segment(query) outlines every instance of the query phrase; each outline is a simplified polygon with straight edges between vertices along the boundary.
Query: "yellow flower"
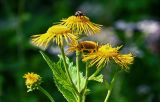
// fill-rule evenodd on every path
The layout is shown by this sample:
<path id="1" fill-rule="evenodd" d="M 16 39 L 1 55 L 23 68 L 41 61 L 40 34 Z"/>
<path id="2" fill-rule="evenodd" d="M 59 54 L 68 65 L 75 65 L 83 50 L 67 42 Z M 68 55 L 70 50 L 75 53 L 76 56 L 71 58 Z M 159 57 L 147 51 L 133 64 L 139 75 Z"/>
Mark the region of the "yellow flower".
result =
<path id="1" fill-rule="evenodd" d="M 33 72 L 29 73 L 28 73 L 23 76 L 23 78 L 27 79 L 26 80 L 25 83 L 28 89 L 27 93 L 28 92 L 34 90 L 38 88 L 38 84 L 39 86 L 41 82 L 41 78 L 38 74 L 34 74 Z"/>
<path id="2" fill-rule="evenodd" d="M 119 51 L 118 50 L 122 47 L 120 46 L 121 47 L 111 48 L 113 47 L 109 44 L 105 44 L 107 45 L 101 45 L 103 46 L 99 47 L 97 52 L 87 54 L 86 56 L 85 54 L 82 60 L 86 62 L 86 61 L 90 60 L 90 65 L 93 65 L 97 63 L 97 68 L 98 68 L 102 65 L 103 66 L 112 58 L 118 55 Z"/>
<path id="3" fill-rule="evenodd" d="M 128 65 L 133 63 L 134 58 L 132 54 L 130 53 L 128 54 L 120 54 L 114 58 L 115 62 L 121 66 L 122 68 L 126 67 L 124 68 L 128 69 Z"/>
<path id="4" fill-rule="evenodd" d="M 77 41 L 75 42 L 71 42 L 71 44 L 69 44 L 68 52 L 73 52 L 77 50 L 80 52 L 83 52 L 92 53 L 98 50 L 98 43 L 91 41 L 83 41 L 79 42 Z"/>
<path id="5" fill-rule="evenodd" d="M 65 26 L 61 25 L 55 25 L 51 27 L 50 27 L 45 34 L 33 35 L 32 38 L 32 44 L 42 48 L 45 49 L 46 49 L 51 41 L 54 42 L 55 40 L 56 44 L 58 44 L 59 46 L 63 45 L 64 41 L 63 40 L 64 38 L 67 43 L 68 43 L 69 40 L 75 40 L 78 38 L 73 34 L 72 34 L 71 30 Z"/>
<path id="6" fill-rule="evenodd" d="M 82 13 L 81 11 L 77 11 L 74 16 L 71 16 L 66 19 L 62 19 L 60 24 L 64 25 L 68 27 L 74 32 L 78 34 L 80 34 L 84 32 L 85 33 L 88 35 L 90 34 L 90 35 L 92 34 L 99 33 L 101 29 L 101 25 L 97 24 L 91 22 L 89 18 Z"/>

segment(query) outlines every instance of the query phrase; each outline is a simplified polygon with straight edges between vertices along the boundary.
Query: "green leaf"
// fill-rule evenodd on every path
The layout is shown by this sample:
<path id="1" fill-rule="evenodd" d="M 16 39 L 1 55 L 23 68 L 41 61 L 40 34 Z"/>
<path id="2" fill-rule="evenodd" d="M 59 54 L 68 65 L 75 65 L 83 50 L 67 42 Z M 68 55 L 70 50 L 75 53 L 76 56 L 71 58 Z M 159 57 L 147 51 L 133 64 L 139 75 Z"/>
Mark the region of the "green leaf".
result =
<path id="1" fill-rule="evenodd" d="M 103 75 L 101 73 L 100 75 L 93 77 L 89 78 L 89 80 L 91 80 L 99 82 L 101 82 L 102 84 L 103 80 Z"/>
<path id="2" fill-rule="evenodd" d="M 67 78 L 66 74 L 64 70 L 63 62 L 61 58 L 60 59 L 57 63 L 52 62 L 48 56 L 41 51 L 40 52 L 45 60 L 49 66 L 53 73 L 53 75 L 54 81 L 58 89 L 66 99 L 68 102 L 75 102 L 77 101 L 76 96 L 76 94 L 74 90 L 71 86 L 72 86 Z"/>
<path id="3" fill-rule="evenodd" d="M 69 67 L 69 71 L 71 78 L 73 82 L 76 87 L 77 88 L 78 88 L 77 75 L 77 70 L 76 66 L 73 65 L 73 62 L 70 62 L 68 57 L 66 57 L 66 62 Z M 82 90 L 85 86 L 85 79 L 82 72 L 80 72 L 80 91 L 82 91 Z M 62 58 L 62 56 L 60 55 L 58 55 L 61 60 Z"/>

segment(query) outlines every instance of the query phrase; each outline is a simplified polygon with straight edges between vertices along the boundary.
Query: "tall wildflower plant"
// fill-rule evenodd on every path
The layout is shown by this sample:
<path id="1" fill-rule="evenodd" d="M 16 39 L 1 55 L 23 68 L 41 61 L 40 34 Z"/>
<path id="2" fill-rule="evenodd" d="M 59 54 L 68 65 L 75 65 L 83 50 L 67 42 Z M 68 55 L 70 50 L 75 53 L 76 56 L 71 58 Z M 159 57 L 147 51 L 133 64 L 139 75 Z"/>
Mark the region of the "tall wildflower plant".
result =
<path id="1" fill-rule="evenodd" d="M 94 23 L 92 23 L 88 17 L 84 15 L 81 11 L 77 11 L 74 15 L 62 20 L 56 25 L 54 25 L 47 30 L 45 34 L 39 34 L 31 36 L 31 40 L 32 44 L 43 49 L 44 50 L 54 43 L 55 42 L 59 48 L 61 52 L 62 53 L 57 56 L 59 57 L 59 61 L 58 62 L 54 62 L 42 51 L 40 51 L 40 52 L 44 59 L 47 63 L 53 74 L 53 77 L 55 84 L 59 90 L 68 102 L 85 102 L 86 97 L 88 93 L 93 91 L 88 88 L 88 83 L 91 81 L 97 81 L 95 82 L 104 84 L 103 81 L 107 82 L 108 91 L 107 89 L 106 92 L 106 98 L 104 98 L 104 102 L 108 102 L 109 97 L 110 97 L 114 82 L 117 75 L 120 71 L 125 71 L 129 70 L 129 65 L 133 63 L 134 58 L 132 54 L 130 52 L 127 54 L 121 54 L 119 50 L 123 46 L 113 47 L 109 44 L 98 44 L 98 42 L 90 41 L 80 41 L 81 35 L 82 33 L 87 35 L 85 36 L 91 36 L 100 32 L 101 30 L 101 25 Z M 28 73 L 23 76 L 26 80 L 26 85 L 28 89 L 28 92 L 35 90 L 39 90 L 42 92 L 49 98 L 51 102 L 55 102 L 54 98 L 43 88 L 41 86 L 42 79 L 39 75 L 32 72 Z M 114 62 L 119 65 L 119 68 L 116 70 L 111 82 L 104 80 L 103 75 L 101 72 L 107 65 L 109 63 L 111 63 Z M 66 55 L 66 53 L 76 53 L 76 60 L 75 65 Z M 82 60 L 85 65 L 85 72 L 82 72 L 79 70 L 84 69 L 79 64 L 80 60 Z M 93 67 L 96 67 L 95 71 L 91 73 L 90 69 Z M 68 50 L 65 54 L 64 47 L 64 46 L 68 46 Z M 82 74 L 85 73 L 85 75 Z"/>

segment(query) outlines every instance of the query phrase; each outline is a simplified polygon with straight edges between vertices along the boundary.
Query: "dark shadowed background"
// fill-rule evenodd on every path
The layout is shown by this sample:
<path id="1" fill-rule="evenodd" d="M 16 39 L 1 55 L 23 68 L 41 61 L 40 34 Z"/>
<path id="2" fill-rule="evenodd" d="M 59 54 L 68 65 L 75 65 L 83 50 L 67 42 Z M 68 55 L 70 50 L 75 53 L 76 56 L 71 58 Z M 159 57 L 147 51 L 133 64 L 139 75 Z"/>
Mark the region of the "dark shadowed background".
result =
<path id="1" fill-rule="evenodd" d="M 126 73 L 126 72 L 120 74 L 116 81 L 112 94 L 110 98 L 110 102 L 160 102 L 160 10 L 160 0 L 0 0 L 0 102 L 50 102 L 43 94 L 38 91 L 27 93 L 26 90 L 27 90 L 22 77 L 26 72 L 35 72 L 43 77 L 43 81 L 42 86 L 50 92 L 54 97 L 57 102 L 65 102 L 65 101 L 61 93 L 59 93 L 53 82 L 52 78 L 52 74 L 48 66 L 39 53 L 39 49 L 35 47 L 30 44 L 30 36 L 34 34 L 40 34 L 45 32 L 53 23 L 57 22 L 63 18 L 73 15 L 75 11 L 80 10 L 84 12 L 93 22 L 103 25 L 102 35 L 98 36 L 90 37 L 90 39 L 104 43 L 110 43 L 114 46 L 123 44 L 122 52 L 126 53 L 130 51 L 134 54 L 135 58 L 134 64 L 131 67 L 130 71 Z M 107 93 L 105 86 L 99 83 L 99 84 L 92 82 L 88 84 L 92 92 L 87 97 L 87 102 L 103 102 L 104 98 Z M 58 52 L 57 48 L 54 46 L 46 51 L 53 59 L 57 61 L 56 55 Z M 109 81 L 108 72 L 104 71 L 105 76 Z"/>

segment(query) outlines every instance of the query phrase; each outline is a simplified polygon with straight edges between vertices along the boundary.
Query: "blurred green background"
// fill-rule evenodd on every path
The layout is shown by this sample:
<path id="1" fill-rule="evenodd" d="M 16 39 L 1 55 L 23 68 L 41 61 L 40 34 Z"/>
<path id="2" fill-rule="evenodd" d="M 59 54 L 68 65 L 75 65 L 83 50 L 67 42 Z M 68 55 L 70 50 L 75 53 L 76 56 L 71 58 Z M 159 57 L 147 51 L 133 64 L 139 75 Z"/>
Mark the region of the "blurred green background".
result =
<path id="1" fill-rule="evenodd" d="M 130 71 L 126 73 L 121 73 L 117 79 L 114 87 L 113 92 L 110 98 L 110 102 L 160 102 L 160 22 L 159 24 L 160 18 L 160 0 L 0 0 L 0 102 L 50 102 L 42 93 L 36 91 L 28 93 L 25 91 L 27 90 L 22 77 L 26 72 L 35 72 L 42 76 L 44 81 L 42 85 L 46 89 L 52 94 L 57 102 L 65 102 L 64 98 L 58 91 L 54 84 L 52 78 L 52 74 L 48 66 L 40 54 L 38 48 L 36 48 L 30 44 L 30 36 L 34 34 L 44 33 L 53 23 L 57 22 L 63 18 L 73 15 L 75 11 L 82 10 L 93 21 L 99 24 L 102 24 L 104 29 L 102 38 L 95 37 L 94 39 L 100 41 L 104 41 L 112 43 L 114 45 L 119 45 L 123 43 L 124 47 L 121 52 L 125 52 L 131 51 L 135 55 L 135 59 L 134 63 L 131 67 Z M 91 94 L 88 95 L 86 102 L 103 102 L 106 94 L 107 94 L 105 86 L 101 84 L 97 84 L 93 82 L 88 84 L 91 90 Z M 52 49 L 48 49 L 46 52 L 57 60 L 56 53 L 57 48 L 52 47 Z M 107 75 L 108 72 L 102 72 L 106 75 L 106 79 L 110 79 Z"/>

